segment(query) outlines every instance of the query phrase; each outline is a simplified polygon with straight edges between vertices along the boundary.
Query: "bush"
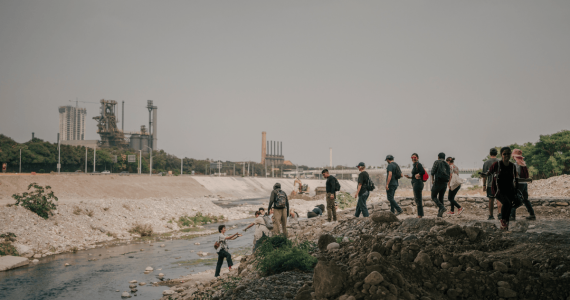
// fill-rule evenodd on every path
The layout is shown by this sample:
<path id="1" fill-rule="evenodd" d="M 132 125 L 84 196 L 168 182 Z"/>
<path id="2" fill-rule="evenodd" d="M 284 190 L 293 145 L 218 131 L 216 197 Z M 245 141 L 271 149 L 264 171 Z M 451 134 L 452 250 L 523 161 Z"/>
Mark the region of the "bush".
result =
<path id="1" fill-rule="evenodd" d="M 344 192 L 339 192 L 337 195 L 337 201 L 340 209 L 344 209 L 348 207 L 351 207 L 356 205 L 357 199 L 353 197 L 348 193 Z"/>
<path id="2" fill-rule="evenodd" d="M 0 256 L 4 256 L 8 255 L 15 256 L 19 256 L 19 254 L 17 250 L 11 243 L 7 242 L 0 242 Z"/>
<path id="3" fill-rule="evenodd" d="M 204 216 L 201 212 L 198 212 L 194 217 L 184 216 L 179 217 L 179 219 L 177 223 L 182 227 L 188 227 L 194 225 L 198 225 L 203 223 L 212 222 L 212 223 L 217 222 L 224 219 L 223 215 L 217 216 L 208 215 Z"/>
<path id="4" fill-rule="evenodd" d="M 29 192 L 25 192 L 21 195 L 17 194 L 11 196 L 16 200 L 16 204 L 25 208 L 35 213 L 42 218 L 47 219 L 50 215 L 54 215 L 52 211 L 57 209 L 57 206 L 52 200 L 58 201 L 58 198 L 54 195 L 53 190 L 46 194 L 47 190 L 51 190 L 50 186 L 43 187 L 35 183 L 31 183 L 28 187 L 29 191 L 33 186 L 35 189 L 35 191 Z"/>
<path id="5" fill-rule="evenodd" d="M 141 237 L 147 236 L 151 236 L 153 232 L 152 226 L 149 224 L 141 224 L 137 223 L 128 231 L 132 234 L 136 233 L 140 234 Z"/>
<path id="6" fill-rule="evenodd" d="M 255 253 L 256 255 L 255 261 L 257 270 L 266 275 L 276 274 L 287 271 L 295 270 L 308 271 L 314 268 L 317 262 L 317 259 L 309 254 L 309 251 L 314 250 L 314 245 L 308 242 L 295 245 L 289 240 L 283 236 L 278 236 L 267 238 L 263 238 L 261 245 Z"/>

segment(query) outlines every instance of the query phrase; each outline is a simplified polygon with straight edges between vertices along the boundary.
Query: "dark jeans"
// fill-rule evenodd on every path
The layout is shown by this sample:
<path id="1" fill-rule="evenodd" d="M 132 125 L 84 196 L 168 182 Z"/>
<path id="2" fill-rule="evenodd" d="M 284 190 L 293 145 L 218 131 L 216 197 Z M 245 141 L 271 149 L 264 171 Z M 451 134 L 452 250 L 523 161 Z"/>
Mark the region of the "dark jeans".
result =
<path id="1" fill-rule="evenodd" d="M 369 213 L 367 207 L 366 202 L 369 196 L 369 191 L 365 191 L 362 195 L 359 195 L 356 208 L 355 215 L 357 217 L 359 217 L 361 212 L 364 217 L 369 217 Z"/>
<path id="2" fill-rule="evenodd" d="M 224 258 L 227 258 L 227 263 L 230 268 L 233 265 L 231 257 L 231 254 L 223 249 L 221 249 L 218 253 L 218 260 L 215 272 L 215 277 L 217 277 L 220 275 L 220 271 L 223 263 Z"/>
<path id="3" fill-rule="evenodd" d="M 450 190 L 448 194 L 448 199 L 451 204 L 451 211 L 453 212 L 455 207 L 460 208 L 462 207 L 455 201 L 455 197 L 461 187 L 461 185 L 459 185 L 454 191 Z"/>
<path id="4" fill-rule="evenodd" d="M 511 213 L 511 217 L 516 217 L 516 211 L 518 207 L 522 206 L 523 203 L 531 216 L 535 216 L 535 213 L 531 204 L 529 200 L 528 199 L 528 184 L 518 184 L 518 189 L 522 192 L 524 200 L 523 200 L 522 204 L 512 208 Z"/>
<path id="5" fill-rule="evenodd" d="M 509 193 L 501 191 L 497 199 L 502 204 L 501 213 L 501 219 L 505 221 L 508 225 L 508 223 L 510 216 L 511 211 L 513 207 L 513 203 L 515 202 L 515 197 L 513 193 Z"/>
<path id="6" fill-rule="evenodd" d="M 416 181 L 413 185 L 413 189 L 415 204 L 416 202 L 417 212 L 418 216 L 424 216 L 423 210 L 423 206 L 422 193 L 424 186 L 424 182 L 420 180 L 421 181 Z"/>
<path id="7" fill-rule="evenodd" d="M 432 187 L 431 192 L 431 198 L 432 200 L 440 210 L 444 210 L 445 209 L 443 203 L 445 193 L 447 188 L 447 184 L 446 182 L 442 183 L 435 182 Z"/>
<path id="8" fill-rule="evenodd" d="M 396 190 L 397 190 L 398 186 L 390 185 L 389 184 L 389 188 L 386 192 L 387 194 L 387 198 L 390 204 L 390 209 L 393 214 L 395 211 L 400 212 L 402 212 L 402 210 L 395 200 L 394 198 Z"/>
<path id="9" fill-rule="evenodd" d="M 313 218 L 318 216 L 319 215 L 314 212 L 311 211 L 307 213 L 307 218 Z"/>

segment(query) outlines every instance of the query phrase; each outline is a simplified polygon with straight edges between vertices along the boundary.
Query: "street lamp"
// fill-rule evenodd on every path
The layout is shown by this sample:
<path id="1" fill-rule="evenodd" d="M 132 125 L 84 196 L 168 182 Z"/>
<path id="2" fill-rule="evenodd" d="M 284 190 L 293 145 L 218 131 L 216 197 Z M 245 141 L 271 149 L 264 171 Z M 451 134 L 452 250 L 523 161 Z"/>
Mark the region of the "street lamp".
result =
<path id="1" fill-rule="evenodd" d="M 144 147 L 149 148 L 150 152 L 149 150 L 150 156 L 150 164 L 149 162 L 150 167 L 149 176 L 153 175 L 152 174 L 152 148 L 148 147 L 150 146 L 146 146 Z"/>

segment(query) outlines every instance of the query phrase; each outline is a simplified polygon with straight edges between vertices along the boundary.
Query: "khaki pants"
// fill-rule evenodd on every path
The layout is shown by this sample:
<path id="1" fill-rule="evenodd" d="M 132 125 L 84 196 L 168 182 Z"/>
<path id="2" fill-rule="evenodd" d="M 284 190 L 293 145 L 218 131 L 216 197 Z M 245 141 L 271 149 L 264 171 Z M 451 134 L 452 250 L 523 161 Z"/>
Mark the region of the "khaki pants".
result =
<path id="1" fill-rule="evenodd" d="M 286 208 L 282 209 L 279 209 L 275 208 L 274 211 L 273 215 L 274 219 L 274 226 L 273 231 L 275 235 L 276 235 L 280 234 L 280 230 L 279 227 L 282 226 L 282 231 L 285 237 L 288 237 L 287 232 L 286 225 L 287 227 L 287 210 Z"/>
<path id="2" fill-rule="evenodd" d="M 335 206 L 335 199 L 334 194 L 328 193 L 326 195 L 326 199 L 327 207 L 326 205 L 327 211 L 327 218 L 330 223 L 331 219 L 331 217 L 333 221 L 337 221 L 336 211 Z M 333 197 L 331 200 L 331 195 L 333 195 Z"/>

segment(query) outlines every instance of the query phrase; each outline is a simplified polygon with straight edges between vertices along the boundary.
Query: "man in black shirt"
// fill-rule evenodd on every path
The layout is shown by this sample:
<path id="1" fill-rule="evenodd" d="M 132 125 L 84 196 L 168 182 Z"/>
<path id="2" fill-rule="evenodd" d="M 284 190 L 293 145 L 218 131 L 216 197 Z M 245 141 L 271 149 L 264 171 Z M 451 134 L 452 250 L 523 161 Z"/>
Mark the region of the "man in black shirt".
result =
<path id="1" fill-rule="evenodd" d="M 369 175 L 365 170 L 365 164 L 361 161 L 357 166 L 360 172 L 358 179 L 358 187 L 354 197 L 359 199 L 358 200 L 355 215 L 357 217 L 359 217 L 361 212 L 364 217 L 369 217 L 369 213 L 366 204 L 366 202 L 369 196 L 368 184 L 370 180 Z"/>
<path id="2" fill-rule="evenodd" d="M 416 203 L 418 218 L 422 218 L 424 216 L 423 207 L 422 192 L 424 187 L 424 183 L 423 178 L 426 172 L 423 166 L 419 161 L 419 156 L 417 153 L 413 153 L 411 157 L 413 163 L 413 167 L 411 177 L 409 175 L 405 175 L 406 178 L 410 178 L 413 187 L 414 199 Z"/>
<path id="3" fill-rule="evenodd" d="M 335 177 L 330 175 L 328 170 L 324 169 L 322 172 L 323 177 L 327 179 L 326 184 L 326 199 L 327 217 L 329 223 L 331 220 L 336 222 L 337 220 L 335 205 L 337 181 Z"/>
<path id="4" fill-rule="evenodd" d="M 450 179 L 450 168 L 448 164 L 444 161 L 445 157 L 445 153 L 438 153 L 438 160 L 435 161 L 431 170 L 432 180 L 431 198 L 439 209 L 437 217 L 442 217 L 446 210 L 443 204 L 442 204 L 447 187 L 447 183 Z"/>

